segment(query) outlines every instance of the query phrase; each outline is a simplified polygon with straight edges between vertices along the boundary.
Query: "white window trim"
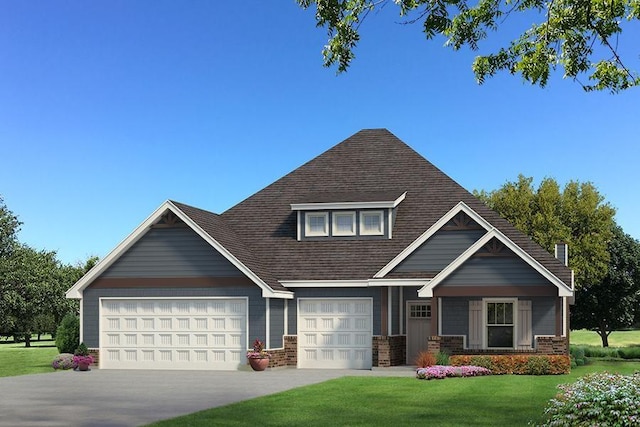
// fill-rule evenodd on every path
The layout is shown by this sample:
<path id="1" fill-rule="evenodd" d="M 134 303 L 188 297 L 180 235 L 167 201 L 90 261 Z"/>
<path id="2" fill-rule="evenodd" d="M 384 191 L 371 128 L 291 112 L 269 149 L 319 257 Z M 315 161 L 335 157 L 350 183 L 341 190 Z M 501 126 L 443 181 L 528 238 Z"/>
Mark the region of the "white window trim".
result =
<path id="1" fill-rule="evenodd" d="M 356 211 L 345 211 L 343 212 L 332 212 L 332 236 L 356 236 Z M 352 227 L 351 231 L 346 232 L 342 232 L 338 230 L 337 218 L 340 217 L 347 217 L 345 216 L 351 217 L 351 221 Z"/>
<path id="2" fill-rule="evenodd" d="M 305 212 L 305 236 L 310 237 L 323 237 L 329 235 L 329 221 L 328 223 L 329 217 L 328 212 Z M 323 217 L 325 225 L 325 231 L 321 233 L 312 231 L 310 225 L 310 217 Z"/>
<path id="3" fill-rule="evenodd" d="M 380 235 L 384 235 L 384 230 L 385 228 L 383 211 L 360 211 L 360 224 L 359 229 L 360 235 L 374 235 L 378 236 Z M 380 222 L 380 227 L 381 227 L 380 231 L 367 231 L 364 227 L 364 222 L 365 224 L 364 217 L 367 215 L 378 215 Z"/>
<path id="4" fill-rule="evenodd" d="M 517 335 L 518 327 L 518 298 L 483 298 L 483 348 L 486 349 L 496 350 L 507 349 L 516 349 L 518 339 Z M 488 341 L 487 306 L 488 303 L 504 303 L 504 302 L 513 304 L 513 347 L 488 347 Z"/>

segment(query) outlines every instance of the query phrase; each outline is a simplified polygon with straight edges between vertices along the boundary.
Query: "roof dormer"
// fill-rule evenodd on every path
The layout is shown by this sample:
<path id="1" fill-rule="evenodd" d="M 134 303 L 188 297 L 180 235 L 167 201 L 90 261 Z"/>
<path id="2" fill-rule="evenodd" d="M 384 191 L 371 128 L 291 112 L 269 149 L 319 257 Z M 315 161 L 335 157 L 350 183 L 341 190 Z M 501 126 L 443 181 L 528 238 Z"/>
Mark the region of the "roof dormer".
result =
<path id="1" fill-rule="evenodd" d="M 309 195 L 299 202 L 291 204 L 291 209 L 297 212 L 297 240 L 320 239 L 361 239 L 382 238 L 390 239 L 392 235 L 393 221 L 396 207 L 404 200 L 407 192 L 395 191 L 385 191 L 387 192 L 364 193 L 317 193 Z"/>

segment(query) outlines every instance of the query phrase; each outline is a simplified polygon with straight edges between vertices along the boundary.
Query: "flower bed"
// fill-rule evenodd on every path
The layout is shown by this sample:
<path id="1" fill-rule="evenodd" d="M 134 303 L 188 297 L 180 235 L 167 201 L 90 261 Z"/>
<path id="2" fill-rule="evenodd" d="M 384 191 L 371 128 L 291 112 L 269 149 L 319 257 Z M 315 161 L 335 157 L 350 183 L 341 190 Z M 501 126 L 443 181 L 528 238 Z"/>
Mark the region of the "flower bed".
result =
<path id="1" fill-rule="evenodd" d="M 421 379 L 443 379 L 447 377 L 467 377 L 491 375 L 491 371 L 485 368 L 476 366 L 452 366 L 434 365 L 424 368 L 419 368 L 416 372 L 416 378 Z"/>
<path id="2" fill-rule="evenodd" d="M 630 376 L 605 373 L 590 374 L 579 379 L 575 383 L 559 385 L 560 393 L 550 401 L 545 412 L 547 419 L 543 426 L 618 426 L 622 427 L 640 425 L 640 372 Z"/>
<path id="3" fill-rule="evenodd" d="M 56 356 L 52 362 L 53 369 L 57 370 L 59 369 L 66 370 L 74 368 L 77 366 L 74 361 L 74 355 L 67 353 L 63 353 Z"/>
<path id="4" fill-rule="evenodd" d="M 571 360 L 569 356 L 563 355 L 456 355 L 450 357 L 450 363 L 454 366 L 462 366 L 469 365 L 485 367 L 490 370 L 495 375 L 509 374 L 532 375 L 548 375 L 569 374 L 571 367 Z"/>

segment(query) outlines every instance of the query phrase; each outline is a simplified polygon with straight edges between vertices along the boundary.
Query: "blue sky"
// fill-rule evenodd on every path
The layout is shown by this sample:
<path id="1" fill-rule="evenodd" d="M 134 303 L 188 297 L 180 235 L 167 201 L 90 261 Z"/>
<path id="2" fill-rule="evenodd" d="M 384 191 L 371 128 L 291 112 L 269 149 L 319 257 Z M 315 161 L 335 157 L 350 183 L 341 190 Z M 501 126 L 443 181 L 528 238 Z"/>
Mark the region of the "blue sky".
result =
<path id="1" fill-rule="evenodd" d="M 356 51 L 357 58 L 347 74 L 336 76 L 335 70 L 322 68 L 321 50 L 326 41 L 325 31 L 315 27 L 314 11 L 301 9 L 292 1 L 113 1 L 69 1 L 3 2 L 0 23 L 0 195 L 23 223 L 20 240 L 39 249 L 55 250 L 63 262 L 74 263 L 94 254 L 103 257 L 164 201 L 171 199 L 220 213 L 359 130 L 363 128 L 387 128 L 467 189 L 495 189 L 523 174 L 538 180 L 551 176 L 563 184 L 572 179 L 592 182 L 618 211 L 616 219 L 626 232 L 640 239 L 638 183 L 640 179 L 640 88 L 615 96 L 604 93 L 585 94 L 576 83 L 555 77 L 544 90 L 522 82 L 520 78 L 501 74 L 478 87 L 469 68 L 475 53 L 442 48 L 443 40 L 425 41 L 419 25 L 399 25 L 393 5 L 367 18 L 361 30 L 362 40 Z M 619 41 L 632 66 L 638 67 L 638 27 Z M 506 40 L 503 34 L 495 34 L 487 47 Z"/>

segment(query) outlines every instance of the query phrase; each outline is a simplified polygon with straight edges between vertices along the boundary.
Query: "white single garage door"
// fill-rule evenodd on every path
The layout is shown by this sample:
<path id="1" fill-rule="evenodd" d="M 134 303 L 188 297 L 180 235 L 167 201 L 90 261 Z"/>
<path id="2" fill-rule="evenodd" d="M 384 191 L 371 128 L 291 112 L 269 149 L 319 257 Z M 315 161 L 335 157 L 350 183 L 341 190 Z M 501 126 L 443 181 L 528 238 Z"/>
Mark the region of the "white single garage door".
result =
<path id="1" fill-rule="evenodd" d="M 100 367 L 107 369 L 157 369 L 234 370 L 246 362 L 245 355 L 247 344 L 247 298 L 213 298 L 169 299 L 160 298 L 146 299 L 120 299 L 102 298 L 100 302 Z"/>
<path id="2" fill-rule="evenodd" d="M 332 299 L 300 298 L 298 302 L 298 368 L 370 369 L 372 365 L 372 300 L 368 298 L 348 298 Z"/>

